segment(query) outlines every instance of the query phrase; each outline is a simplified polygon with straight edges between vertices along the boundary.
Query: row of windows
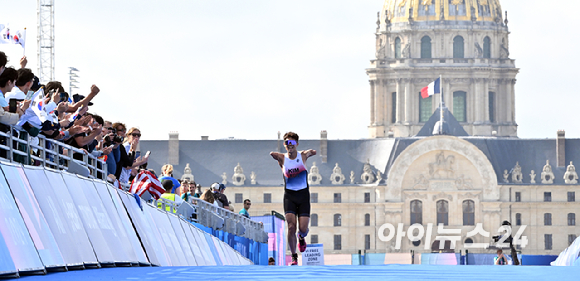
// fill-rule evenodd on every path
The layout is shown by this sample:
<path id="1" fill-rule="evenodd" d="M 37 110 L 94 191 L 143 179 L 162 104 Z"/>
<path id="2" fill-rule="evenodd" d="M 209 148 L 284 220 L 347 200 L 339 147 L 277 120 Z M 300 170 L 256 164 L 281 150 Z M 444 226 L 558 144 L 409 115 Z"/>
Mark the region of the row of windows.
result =
<path id="1" fill-rule="evenodd" d="M 334 235 L 334 245 L 333 249 L 336 250 L 342 250 L 342 239 L 341 235 Z M 365 250 L 369 250 L 370 248 L 370 234 L 366 234 L 364 240 L 364 246 Z M 310 237 L 310 242 L 311 244 L 315 244 L 319 243 L 319 239 L 317 234 L 312 234 Z"/>
<path id="2" fill-rule="evenodd" d="M 467 110 L 466 112 L 467 104 L 467 93 L 464 91 L 454 91 L 453 94 L 453 114 L 457 121 L 462 122 L 467 122 Z M 419 122 L 427 122 L 433 113 L 432 109 L 433 101 L 433 97 L 422 98 L 419 92 Z M 489 104 L 488 108 L 489 112 L 489 116 L 490 122 L 495 122 L 495 92 L 488 92 Z M 393 91 L 392 95 L 391 112 L 391 123 L 396 123 L 396 117 L 397 93 Z"/>
<path id="3" fill-rule="evenodd" d="M 475 206 L 474 201 L 470 200 L 465 200 L 462 202 L 463 216 L 463 225 L 475 225 Z M 449 205 L 448 201 L 444 200 L 440 200 L 436 202 L 437 224 L 448 225 L 449 209 Z M 422 201 L 418 200 L 414 200 L 410 202 L 410 224 L 422 224 L 422 214 L 423 210 L 422 205 Z"/>
<path id="4" fill-rule="evenodd" d="M 544 225 L 547 226 L 551 226 L 552 224 L 552 214 L 550 213 L 544 213 Z M 567 225 L 570 226 L 575 226 L 575 213 L 568 213 L 567 218 Z M 515 220 L 515 225 L 522 225 L 522 217 L 521 213 L 516 213 Z"/>
<path id="5" fill-rule="evenodd" d="M 332 224 L 336 227 L 340 227 L 342 224 L 342 215 L 340 214 L 334 214 L 333 219 L 334 224 Z M 314 227 L 318 226 L 318 214 L 311 214 L 310 219 L 310 224 L 313 228 Z M 370 226 L 370 214 L 366 213 L 364 217 L 364 226 Z"/>
<path id="6" fill-rule="evenodd" d="M 575 202 L 575 192 L 567 192 L 567 202 Z M 552 202 L 552 196 L 551 192 L 544 192 L 544 197 L 543 201 L 546 202 Z M 515 192 L 515 202 L 521 202 L 521 192 Z"/>
<path id="7" fill-rule="evenodd" d="M 264 193 L 263 196 L 263 203 L 272 203 L 272 194 L 270 193 Z M 235 196 L 235 203 L 243 203 L 243 194 L 241 193 L 236 193 Z M 311 203 L 318 203 L 318 193 L 310 193 Z M 334 193 L 334 198 L 333 202 L 336 203 L 341 203 L 341 193 Z M 371 201 L 371 197 L 369 192 L 365 193 L 364 194 L 364 203 L 370 203 Z"/>
<path id="8" fill-rule="evenodd" d="M 463 36 L 456 36 L 453 40 L 453 58 L 461 59 L 465 58 L 465 44 Z M 428 35 L 421 38 L 421 47 L 420 58 L 432 58 L 432 46 L 431 39 Z M 482 54 L 484 58 L 491 58 L 491 39 L 486 36 L 483 42 L 483 54 Z M 395 58 L 402 58 L 401 40 L 398 36 L 395 40 Z"/>

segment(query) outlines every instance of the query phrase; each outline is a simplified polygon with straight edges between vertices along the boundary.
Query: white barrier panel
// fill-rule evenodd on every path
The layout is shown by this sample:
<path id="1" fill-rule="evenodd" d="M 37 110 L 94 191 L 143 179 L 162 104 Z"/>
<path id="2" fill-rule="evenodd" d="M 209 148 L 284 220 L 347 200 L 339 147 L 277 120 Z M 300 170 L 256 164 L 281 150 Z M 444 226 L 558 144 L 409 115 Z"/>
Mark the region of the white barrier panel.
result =
<path id="1" fill-rule="evenodd" d="M 16 202 L 2 173 L 0 173 L 0 215 L 2 219 L 0 219 L 0 231 L 8 249 L 15 267 L 19 271 L 45 271 L 44 266 L 36 250 L 32 239 L 29 234 L 23 219 L 17 207 Z"/>
<path id="2" fill-rule="evenodd" d="M 197 263 L 193 254 L 190 246 L 188 242 L 187 237 L 181 226 L 180 219 L 176 216 L 172 214 L 167 214 L 168 217 L 181 248 L 184 254 L 185 258 L 186 264 L 190 266 L 197 266 Z"/>
<path id="3" fill-rule="evenodd" d="M 224 242 L 220 240 L 220 244 L 223 250 L 229 265 L 239 265 L 239 261 L 235 255 L 235 250 L 228 245 Z"/>
<path id="4" fill-rule="evenodd" d="M 63 173 L 62 176 L 66 184 L 68 190 L 74 202 L 78 212 L 81 216 L 81 220 L 84 226 L 97 257 L 98 261 L 103 264 L 112 264 L 115 262 L 115 258 L 112 253 L 109 245 L 103 234 L 103 230 L 113 227 L 109 225 L 100 225 L 96 218 L 91 205 L 84 192 L 83 189 L 86 189 L 84 181 L 76 176 L 67 173 Z M 101 200 L 96 196 L 91 198 L 91 200 Z"/>
<path id="5" fill-rule="evenodd" d="M 54 237 L 43 214 L 22 168 L 9 164 L 3 164 L 2 169 L 6 178 L 26 226 L 41 259 L 45 267 L 49 268 L 58 267 L 65 267 L 65 263 Z"/>
<path id="6" fill-rule="evenodd" d="M 86 234 L 83 228 L 72 227 L 66 217 L 65 211 L 59 203 L 58 198 L 53 189 L 53 183 L 49 181 L 42 167 L 27 167 L 24 171 L 44 216 L 58 245 L 59 249 L 64 261 L 67 266 L 84 266 L 82 258 L 79 250 L 76 246 L 81 237 L 86 238 Z M 93 251 L 91 246 L 90 251 Z M 94 260 L 96 260 L 93 255 Z"/>
<path id="7" fill-rule="evenodd" d="M 171 266 L 187 266 L 184 253 L 181 250 L 173 229 L 165 212 L 155 207 L 154 207 L 147 204 L 143 206 L 144 208 L 145 214 L 149 215 L 149 223 L 153 226 L 153 232 L 158 233 L 158 237 L 157 241 L 162 242 L 165 247 L 166 252 L 171 262 Z"/>
<path id="8" fill-rule="evenodd" d="M 169 260 L 168 260 L 162 245 L 158 241 L 146 219 L 144 212 L 140 208 L 135 200 L 134 196 L 120 191 L 119 194 L 139 235 L 141 241 L 144 247 L 149 260 L 153 265 L 164 266 L 169 266 L 170 264 Z M 143 201 L 142 204 L 146 204 Z"/>
<path id="9" fill-rule="evenodd" d="M 118 252 L 122 256 L 118 258 L 121 259 L 123 258 L 127 261 L 131 263 L 138 263 L 137 257 L 130 241 L 129 240 L 127 233 L 120 219 L 115 206 L 108 191 L 108 187 L 101 181 L 93 180 L 94 187 L 96 192 L 100 198 L 105 211 L 107 216 L 111 222 L 114 229 L 117 235 L 116 239 L 118 243 L 114 243 L 122 248 L 111 248 L 114 255 Z"/>
<path id="10" fill-rule="evenodd" d="M 204 256 L 204 260 L 206 264 L 207 265 L 214 266 L 218 265 L 214 258 L 209 245 L 208 244 L 207 240 L 205 237 L 205 232 L 190 224 L 190 228 L 194 234 L 194 236 L 197 242 L 197 245 L 200 247 L 202 255 Z"/>
<path id="11" fill-rule="evenodd" d="M 188 222 L 182 219 L 180 219 L 180 224 L 185 234 L 185 239 L 187 239 L 193 254 L 196 262 L 198 266 L 205 266 L 207 265 L 204 257 L 201 252 L 200 248 L 196 240 L 195 235 L 192 230 L 190 226 L 191 224 Z"/>
<path id="12" fill-rule="evenodd" d="M 57 199 L 56 204 L 62 209 L 64 214 L 73 234 L 69 239 L 69 245 L 60 251 L 68 251 L 70 246 L 78 252 L 84 264 L 94 266 L 98 265 L 98 260 L 95 252 L 90 242 L 89 238 L 78 211 L 65 183 L 63 178 L 60 173 L 52 170 L 45 170 L 44 172 L 50 187 L 52 188 Z M 47 189 L 49 187 L 45 185 L 39 187 Z"/>
<path id="13" fill-rule="evenodd" d="M 226 257 L 224 252 L 221 246 L 221 242 L 217 237 L 213 236 L 211 236 L 211 240 L 212 240 L 215 247 L 218 253 L 220 259 L 223 265 L 231 265 L 231 263 L 227 257 Z"/>
<path id="14" fill-rule="evenodd" d="M 131 221 L 119 194 L 122 191 L 112 186 L 107 185 L 107 190 L 115 206 L 117 212 L 122 223 L 125 228 L 126 233 L 127 237 L 130 242 L 134 252 L 139 262 L 144 265 L 150 265 L 150 263 L 138 237 L 132 221 Z"/>

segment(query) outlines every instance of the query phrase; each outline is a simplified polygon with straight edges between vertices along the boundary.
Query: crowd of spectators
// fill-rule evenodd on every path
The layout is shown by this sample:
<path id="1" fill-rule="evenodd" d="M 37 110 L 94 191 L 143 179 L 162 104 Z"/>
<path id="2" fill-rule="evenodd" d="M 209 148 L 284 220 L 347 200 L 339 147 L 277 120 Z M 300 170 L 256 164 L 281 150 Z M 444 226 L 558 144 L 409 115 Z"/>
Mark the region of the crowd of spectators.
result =
<path id="1" fill-rule="evenodd" d="M 20 61 L 20 68 L 6 67 L 8 59 L 4 52 L 0 52 L 0 131 L 33 144 L 39 145 L 39 135 L 75 148 L 72 157 L 77 160 L 83 160 L 85 155 L 89 154 L 107 163 L 106 177 L 112 181 L 118 180 L 121 185 L 128 184 L 140 169 L 146 168 L 149 155 L 140 156 L 137 149 L 141 135 L 140 129 L 133 127 L 128 130 L 124 123 L 107 121 L 94 112 L 90 111 L 93 101 L 100 91 L 99 87 L 92 85 L 89 92 L 86 96 L 78 94 L 72 95 L 66 92 L 60 81 L 51 81 L 42 86 L 30 68 L 26 68 L 27 60 L 24 56 Z M 12 147 L 25 153 L 13 153 L 14 160 L 26 165 L 40 165 L 39 161 L 33 161 L 30 155 L 40 155 L 40 151 L 30 149 L 19 143 L 14 143 Z M 9 151 L 5 149 L 0 149 L 0 157 L 7 158 Z M 0 144 L 8 146 L 8 138 L 0 136 Z M 59 146 L 59 154 L 68 155 L 69 151 Z M 68 163 L 58 163 L 64 165 Z"/>

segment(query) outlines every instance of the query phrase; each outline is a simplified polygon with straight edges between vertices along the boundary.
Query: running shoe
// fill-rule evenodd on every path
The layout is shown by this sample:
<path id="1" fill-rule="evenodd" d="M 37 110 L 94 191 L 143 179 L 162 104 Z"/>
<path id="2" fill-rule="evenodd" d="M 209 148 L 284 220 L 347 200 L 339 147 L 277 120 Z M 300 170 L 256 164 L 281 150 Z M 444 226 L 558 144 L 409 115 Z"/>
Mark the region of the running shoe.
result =
<path id="1" fill-rule="evenodd" d="M 299 241 L 299 248 L 300 252 L 305 252 L 307 245 L 304 238 L 300 235 L 298 235 Z"/>
<path id="2" fill-rule="evenodd" d="M 291 266 L 296 265 L 298 265 L 297 258 L 298 260 L 298 256 L 297 254 L 293 254 L 292 256 L 292 260 L 290 264 Z"/>

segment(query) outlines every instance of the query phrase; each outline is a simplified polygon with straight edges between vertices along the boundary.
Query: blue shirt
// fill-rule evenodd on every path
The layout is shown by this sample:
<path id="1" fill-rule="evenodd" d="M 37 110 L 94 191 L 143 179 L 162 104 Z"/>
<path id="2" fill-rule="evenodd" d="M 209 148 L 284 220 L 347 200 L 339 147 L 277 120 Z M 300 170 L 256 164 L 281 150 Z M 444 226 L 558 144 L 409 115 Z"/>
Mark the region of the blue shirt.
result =
<path id="1" fill-rule="evenodd" d="M 243 209 L 239 211 L 239 214 L 248 218 L 250 218 L 250 216 L 246 209 L 245 208 L 241 208 Z"/>
<path id="2" fill-rule="evenodd" d="M 9 106 L 8 102 L 5 99 L 4 93 L 1 90 L 0 92 L 0 107 L 5 107 Z"/>
<path id="3" fill-rule="evenodd" d="M 175 193 L 175 190 L 181 186 L 178 180 L 172 177 L 168 176 L 163 176 L 159 178 L 159 181 L 162 182 L 164 180 L 171 180 L 173 183 L 173 187 L 171 191 L 171 193 Z"/>

